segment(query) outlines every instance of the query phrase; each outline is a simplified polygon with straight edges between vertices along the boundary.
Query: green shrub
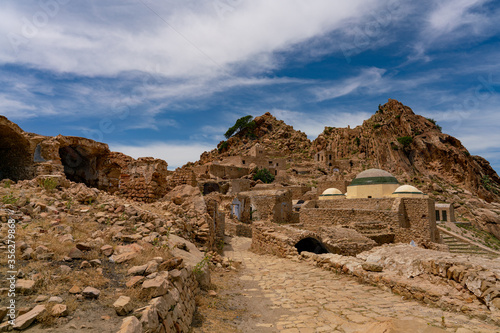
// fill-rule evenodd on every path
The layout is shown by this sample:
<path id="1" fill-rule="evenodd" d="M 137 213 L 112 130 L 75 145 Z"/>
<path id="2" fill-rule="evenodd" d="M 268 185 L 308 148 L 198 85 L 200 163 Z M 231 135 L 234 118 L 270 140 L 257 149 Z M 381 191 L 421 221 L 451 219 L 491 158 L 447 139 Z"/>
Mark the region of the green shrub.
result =
<path id="1" fill-rule="evenodd" d="M 381 127 L 382 125 L 378 123 L 374 123 L 376 124 L 373 124 L 373 129 L 377 129 Z"/>
<path id="2" fill-rule="evenodd" d="M 220 153 L 227 149 L 229 145 L 227 141 L 223 141 L 222 144 L 221 142 L 218 148 L 218 152 Z"/>
<path id="3" fill-rule="evenodd" d="M 51 192 L 58 186 L 58 182 L 57 180 L 53 178 L 48 177 L 46 178 L 39 178 L 38 182 L 40 186 L 44 188 L 47 191 Z"/>
<path id="4" fill-rule="evenodd" d="M 397 138 L 397 141 L 401 144 L 402 144 L 405 149 L 409 147 L 413 141 L 413 138 L 410 136 L 403 136 L 405 137 L 401 137 Z"/>
<path id="5" fill-rule="evenodd" d="M 15 204 L 19 199 L 14 197 L 12 193 L 8 194 L 10 195 L 6 195 L 2 197 L 2 203 L 7 204 Z"/>
<path id="6" fill-rule="evenodd" d="M 359 147 L 360 145 L 360 139 L 361 138 L 357 137 L 354 139 L 355 144 Z"/>
<path id="7" fill-rule="evenodd" d="M 246 116 L 238 119 L 234 125 L 228 129 L 224 135 L 227 139 L 228 139 L 234 135 L 245 130 L 247 130 L 247 131 L 246 135 L 250 137 L 255 137 L 255 134 L 253 132 L 256 126 L 256 124 L 251 115 Z"/>
<path id="8" fill-rule="evenodd" d="M 265 183 L 271 183 L 273 182 L 275 178 L 269 170 L 265 168 L 261 168 L 260 170 L 258 167 L 253 177 L 254 181 L 260 180 Z"/>
<path id="9" fill-rule="evenodd" d="M 426 118 L 426 119 L 437 127 L 439 131 L 442 131 L 442 127 L 439 125 L 437 123 L 434 119 L 430 118 Z"/>

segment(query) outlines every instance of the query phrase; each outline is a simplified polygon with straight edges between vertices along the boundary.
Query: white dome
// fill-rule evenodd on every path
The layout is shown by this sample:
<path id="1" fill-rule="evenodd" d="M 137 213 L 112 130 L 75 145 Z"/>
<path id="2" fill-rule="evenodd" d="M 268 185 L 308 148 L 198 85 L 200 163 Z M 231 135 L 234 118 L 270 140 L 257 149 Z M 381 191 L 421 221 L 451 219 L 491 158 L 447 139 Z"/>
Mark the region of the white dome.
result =
<path id="1" fill-rule="evenodd" d="M 325 190 L 322 194 L 323 195 L 343 195 L 343 193 L 339 190 L 336 188 L 329 188 Z"/>
<path id="2" fill-rule="evenodd" d="M 402 185 L 396 189 L 394 193 L 421 193 L 423 192 L 419 190 L 415 187 L 410 185 Z"/>

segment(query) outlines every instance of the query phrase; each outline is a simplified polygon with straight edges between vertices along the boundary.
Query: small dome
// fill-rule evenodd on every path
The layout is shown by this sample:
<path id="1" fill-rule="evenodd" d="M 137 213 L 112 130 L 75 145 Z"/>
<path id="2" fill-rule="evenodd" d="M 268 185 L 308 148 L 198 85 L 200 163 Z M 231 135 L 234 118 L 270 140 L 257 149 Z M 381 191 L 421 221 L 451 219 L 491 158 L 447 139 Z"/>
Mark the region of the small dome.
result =
<path id="1" fill-rule="evenodd" d="M 351 185 L 366 185 L 387 184 L 400 184 L 395 177 L 387 171 L 379 169 L 368 169 L 358 174 L 356 178 L 352 181 Z"/>
<path id="2" fill-rule="evenodd" d="M 422 194 L 422 191 L 418 190 L 416 187 L 409 185 L 402 185 L 396 189 L 394 193 L 407 193 Z"/>
<path id="3" fill-rule="evenodd" d="M 329 188 L 325 190 L 322 194 L 323 195 L 343 195 L 343 193 L 339 190 L 336 188 Z"/>
<path id="4" fill-rule="evenodd" d="M 363 178 L 382 177 L 389 177 L 394 178 L 394 176 L 388 172 L 384 170 L 378 169 L 370 169 L 363 171 L 356 176 L 356 179 Z"/>

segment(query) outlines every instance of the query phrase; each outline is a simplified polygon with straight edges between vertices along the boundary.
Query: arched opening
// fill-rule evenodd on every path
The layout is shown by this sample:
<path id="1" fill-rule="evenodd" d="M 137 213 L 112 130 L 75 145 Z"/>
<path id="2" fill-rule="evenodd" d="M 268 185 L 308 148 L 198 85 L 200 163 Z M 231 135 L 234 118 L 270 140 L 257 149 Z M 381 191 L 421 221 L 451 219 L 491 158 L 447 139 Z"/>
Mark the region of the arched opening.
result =
<path id="1" fill-rule="evenodd" d="M 14 181 L 29 179 L 33 177 L 34 173 L 32 156 L 30 153 L 30 146 L 28 140 L 27 140 L 12 129 L 6 126 L 0 126 L 0 180 L 5 179 L 10 179 Z"/>
<path id="2" fill-rule="evenodd" d="M 97 156 L 89 154 L 83 147 L 76 145 L 72 145 L 70 146 L 66 146 L 59 149 L 59 153 L 66 177 L 70 180 L 75 182 L 84 183 L 90 187 L 98 187 L 98 177 L 96 168 L 97 162 Z"/>
<path id="3" fill-rule="evenodd" d="M 317 254 L 329 253 L 329 252 L 326 248 L 321 242 L 316 239 L 308 237 L 301 240 L 297 243 L 296 243 L 295 247 L 297 250 L 299 254 L 303 251 L 311 252 Z"/>

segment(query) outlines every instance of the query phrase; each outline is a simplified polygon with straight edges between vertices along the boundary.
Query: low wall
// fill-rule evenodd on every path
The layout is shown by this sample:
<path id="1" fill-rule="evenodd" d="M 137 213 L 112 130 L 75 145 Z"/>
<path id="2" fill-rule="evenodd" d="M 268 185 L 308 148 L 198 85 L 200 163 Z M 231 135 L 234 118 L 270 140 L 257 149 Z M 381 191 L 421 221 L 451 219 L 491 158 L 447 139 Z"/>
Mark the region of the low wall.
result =
<path id="1" fill-rule="evenodd" d="M 153 298 L 143 310 L 139 319 L 140 327 L 137 323 L 137 320 L 135 316 L 128 317 L 123 320 L 122 328 L 117 333 L 123 333 L 132 332 L 137 333 L 141 332 L 146 333 L 173 332 L 188 332 L 190 328 L 196 306 L 195 301 L 195 297 L 199 292 L 199 286 L 194 272 L 190 269 L 184 268 L 181 270 L 173 270 L 168 272 L 169 290 L 165 295 Z"/>

